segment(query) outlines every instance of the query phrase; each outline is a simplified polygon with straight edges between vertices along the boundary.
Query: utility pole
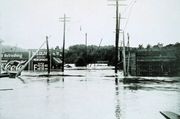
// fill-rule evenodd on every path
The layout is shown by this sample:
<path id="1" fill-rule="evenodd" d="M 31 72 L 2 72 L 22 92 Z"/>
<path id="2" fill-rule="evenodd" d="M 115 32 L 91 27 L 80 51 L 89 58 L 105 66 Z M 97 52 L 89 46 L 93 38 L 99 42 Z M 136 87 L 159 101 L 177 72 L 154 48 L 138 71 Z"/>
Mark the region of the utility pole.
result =
<path id="1" fill-rule="evenodd" d="M 127 42 L 128 52 L 128 58 L 127 71 L 127 75 L 129 75 L 130 69 L 129 70 L 130 64 L 130 40 L 129 42 L 130 38 L 129 33 L 127 33 L 128 43 Z"/>
<path id="2" fill-rule="evenodd" d="M 87 48 L 87 33 L 85 33 L 85 39 L 86 51 L 85 59 L 86 63 L 86 67 L 87 67 L 88 61 L 87 62 L 88 58 L 87 55 L 88 57 Z"/>
<path id="3" fill-rule="evenodd" d="M 119 27 L 120 22 L 119 17 L 119 0 L 112 0 L 116 2 L 115 7 L 116 5 L 116 21 L 115 34 L 115 72 L 117 75 L 118 65 L 118 51 L 119 37 L 119 33 L 120 25 Z M 114 4 L 109 4 L 112 5 L 114 6 Z"/>
<path id="4" fill-rule="evenodd" d="M 127 76 L 126 63 L 126 48 L 125 43 L 124 30 L 123 32 L 123 68 L 124 76 Z"/>
<path id="5" fill-rule="evenodd" d="M 46 36 L 46 42 L 47 50 L 47 54 L 48 66 L 48 77 L 50 73 L 50 56 L 49 49 L 48 36 Z"/>
<path id="6" fill-rule="evenodd" d="M 64 72 L 64 60 L 65 56 L 64 58 L 65 48 L 65 40 L 66 26 L 66 22 L 69 22 L 67 21 L 68 17 L 66 17 L 65 13 L 64 16 L 65 17 L 59 18 L 63 21 L 60 21 L 64 23 L 63 32 L 63 43 L 62 56 L 62 72 Z"/>
<path id="7" fill-rule="evenodd" d="M 120 21 L 118 16 L 119 14 L 119 4 L 118 0 L 116 0 L 116 28 L 115 41 L 115 73 L 117 73 L 118 67 L 118 51 L 119 37 L 119 27 Z"/>
<path id="8" fill-rule="evenodd" d="M 119 4 L 119 1 L 126 1 L 124 0 L 109 0 L 111 1 L 115 1 L 116 2 L 115 7 L 116 5 L 116 25 L 115 32 L 116 30 L 115 35 L 115 74 L 117 74 L 118 66 L 118 55 L 119 41 L 119 37 L 120 25 L 120 21 L 121 17 L 119 13 L 119 5 L 122 6 L 127 6 L 124 4 Z M 113 3 L 112 5 L 114 5 Z"/>

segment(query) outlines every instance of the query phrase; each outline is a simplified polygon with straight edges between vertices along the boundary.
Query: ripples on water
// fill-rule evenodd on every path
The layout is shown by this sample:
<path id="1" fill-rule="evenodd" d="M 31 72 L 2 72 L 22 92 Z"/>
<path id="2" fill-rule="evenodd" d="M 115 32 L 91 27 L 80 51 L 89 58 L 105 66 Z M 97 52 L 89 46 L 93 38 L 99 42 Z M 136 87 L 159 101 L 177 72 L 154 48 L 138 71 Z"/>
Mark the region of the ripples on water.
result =
<path id="1" fill-rule="evenodd" d="M 124 84 L 121 82 L 115 82 L 115 77 L 104 77 L 108 75 L 111 76 L 115 72 L 111 70 L 67 70 L 64 74 L 81 75 L 83 77 L 73 76 L 75 77 L 69 76 L 61 77 L 63 76 L 51 77 L 30 77 L 31 73 L 26 73 L 20 78 L 13 79 L 5 78 L 0 79 L 0 89 L 8 89 L 6 90 L 0 90 L 0 119 L 161 119 L 165 118 L 158 112 L 161 111 L 170 111 L 175 112 L 180 114 L 180 82 L 172 83 L 154 83 L 150 82 L 146 83 L 140 83 Z M 57 72 L 53 72 L 52 74 L 57 74 Z"/>

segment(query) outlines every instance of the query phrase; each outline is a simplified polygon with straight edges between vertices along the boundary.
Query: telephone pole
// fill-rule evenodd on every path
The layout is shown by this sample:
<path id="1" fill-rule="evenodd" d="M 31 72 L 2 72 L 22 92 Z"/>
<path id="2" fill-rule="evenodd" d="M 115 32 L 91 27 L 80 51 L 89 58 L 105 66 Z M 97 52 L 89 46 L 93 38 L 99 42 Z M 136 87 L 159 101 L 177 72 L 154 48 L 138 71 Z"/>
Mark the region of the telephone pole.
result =
<path id="1" fill-rule="evenodd" d="M 118 51 L 119 37 L 119 26 L 120 22 L 119 17 L 119 4 L 118 0 L 116 0 L 116 29 L 115 42 L 115 73 L 117 73 L 118 67 Z"/>
<path id="2" fill-rule="evenodd" d="M 115 5 L 116 7 L 116 21 L 115 36 L 115 72 L 117 75 L 118 65 L 118 56 L 119 42 L 119 38 L 120 24 L 120 18 L 121 20 L 120 16 L 121 17 L 119 13 L 119 6 L 127 6 L 123 4 L 119 4 L 119 1 L 126 1 L 124 0 L 109 0 L 111 1 L 115 1 L 115 4 L 109 4 L 111 5 Z"/>
<path id="3" fill-rule="evenodd" d="M 65 38 L 66 28 L 66 22 L 68 22 L 68 18 L 70 17 L 66 17 L 65 13 L 64 16 L 65 17 L 60 18 L 61 22 L 65 23 L 64 24 L 63 31 L 63 43 L 62 56 L 62 72 L 64 72 L 64 61 L 65 55 L 64 57 L 65 49 L 65 40 L 66 36 Z"/>
<path id="4" fill-rule="evenodd" d="M 118 65 L 118 51 L 119 37 L 119 33 L 120 25 L 119 27 L 120 22 L 119 17 L 119 0 L 111 0 L 116 2 L 115 3 L 115 4 L 109 4 L 111 5 L 115 6 L 114 5 L 116 6 L 116 21 L 115 34 L 115 72 L 117 75 Z"/>
<path id="5" fill-rule="evenodd" d="M 86 51 L 85 59 L 86 63 L 86 67 L 87 67 L 88 61 L 87 62 L 88 58 L 87 47 L 87 33 L 85 33 L 85 39 Z"/>
<path id="6" fill-rule="evenodd" d="M 127 76 L 127 72 L 126 67 L 127 69 L 126 64 L 126 52 L 125 41 L 124 30 L 123 33 L 123 68 L 124 76 Z"/>
<path id="7" fill-rule="evenodd" d="M 130 38 L 129 33 L 127 33 L 128 43 L 127 42 L 128 52 L 128 57 L 127 70 L 127 75 L 131 74 L 130 73 L 130 40 L 129 42 Z"/>
<path id="8" fill-rule="evenodd" d="M 50 73 L 50 67 L 51 69 L 50 64 L 50 56 L 49 47 L 48 38 L 50 37 L 46 36 L 46 41 L 47 53 L 48 65 L 48 77 Z"/>

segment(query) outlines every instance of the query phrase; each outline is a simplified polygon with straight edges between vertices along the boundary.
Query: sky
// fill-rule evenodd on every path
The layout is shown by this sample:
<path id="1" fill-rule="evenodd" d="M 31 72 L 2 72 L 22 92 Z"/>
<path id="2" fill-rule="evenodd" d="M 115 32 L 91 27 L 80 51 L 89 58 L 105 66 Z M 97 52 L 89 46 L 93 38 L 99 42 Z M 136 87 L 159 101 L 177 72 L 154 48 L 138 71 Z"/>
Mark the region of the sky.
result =
<path id="1" fill-rule="evenodd" d="M 58 19 L 64 16 L 64 13 L 69 18 L 69 22 L 66 23 L 66 48 L 72 45 L 79 44 L 85 44 L 85 33 L 87 33 L 88 45 L 99 45 L 102 38 L 102 45 L 115 45 L 115 6 L 108 5 L 116 3 L 112 0 L 44 0 L 0 0 L 0 39 L 4 41 L 3 44 L 8 45 L 16 46 L 24 48 L 38 48 L 45 40 L 46 36 L 49 36 L 49 43 L 50 47 L 54 47 L 58 46 L 62 47 L 63 35 L 63 23 Z M 180 0 L 128 0 L 124 1 L 120 1 L 120 4 L 125 4 L 128 6 L 121 6 L 119 10 L 123 18 L 120 22 L 121 29 L 124 30 L 125 34 L 130 33 L 130 45 L 134 47 L 140 45 L 138 44 L 143 44 L 144 48 L 148 44 L 154 45 L 158 43 L 162 43 L 165 45 L 172 43 L 180 42 Z M 120 34 L 120 41 L 122 41 L 122 34 Z"/>

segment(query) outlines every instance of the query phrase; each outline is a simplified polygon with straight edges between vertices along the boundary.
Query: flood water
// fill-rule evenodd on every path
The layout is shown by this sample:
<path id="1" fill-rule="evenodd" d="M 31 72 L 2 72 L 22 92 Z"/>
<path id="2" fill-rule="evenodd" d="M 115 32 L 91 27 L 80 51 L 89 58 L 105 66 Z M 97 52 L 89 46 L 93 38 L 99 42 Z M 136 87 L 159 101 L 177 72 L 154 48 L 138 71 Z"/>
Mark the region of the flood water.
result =
<path id="1" fill-rule="evenodd" d="M 73 76 L 69 76 L 43 77 L 30 77 L 31 73 L 22 73 L 21 79 L 17 78 L 16 79 L 2 78 L 0 80 L 0 119 L 164 119 L 164 117 L 158 112 L 163 111 L 171 111 L 180 114 L 180 82 L 172 83 L 160 82 L 162 83 L 148 82 L 140 83 L 124 84 L 121 82 L 115 84 L 115 77 L 105 77 L 108 75 L 113 75 L 114 71 L 112 70 L 66 70 L 64 74 L 73 74 Z M 28 74 L 28 76 L 26 75 L 23 76 L 23 74 Z M 55 74 L 58 72 L 52 72 Z"/>

